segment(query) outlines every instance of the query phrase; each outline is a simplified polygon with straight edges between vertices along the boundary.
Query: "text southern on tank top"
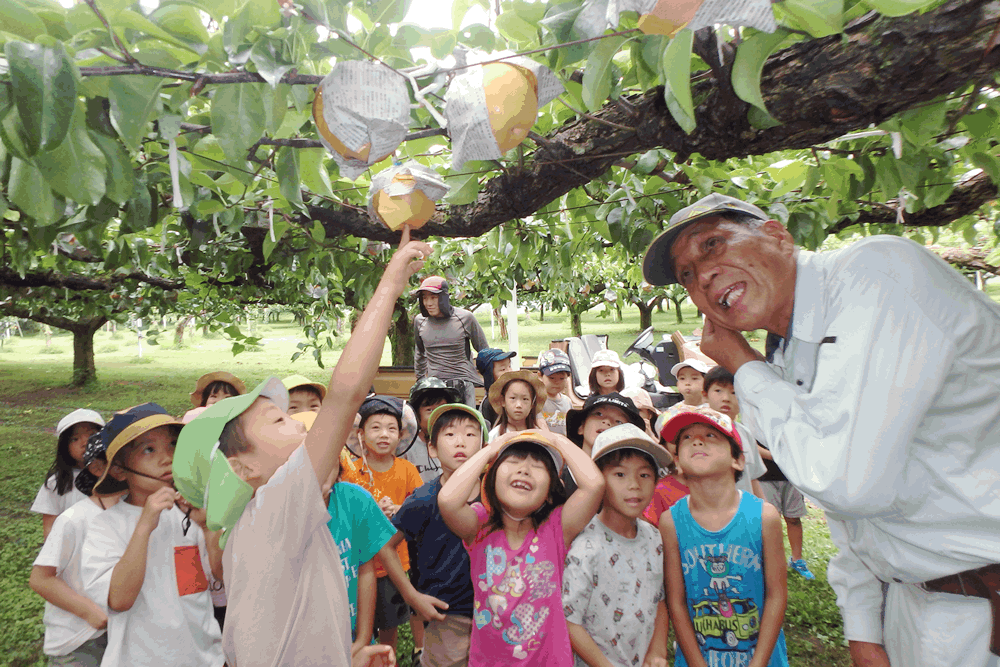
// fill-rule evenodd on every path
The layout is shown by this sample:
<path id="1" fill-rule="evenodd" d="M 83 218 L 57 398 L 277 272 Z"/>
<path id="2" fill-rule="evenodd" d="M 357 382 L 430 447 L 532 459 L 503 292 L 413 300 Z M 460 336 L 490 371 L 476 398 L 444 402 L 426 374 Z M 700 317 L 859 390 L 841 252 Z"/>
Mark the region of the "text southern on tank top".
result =
<path id="1" fill-rule="evenodd" d="M 670 509 L 677 534 L 688 608 L 702 655 L 710 667 L 742 667 L 749 664 L 756 647 L 765 596 L 762 537 L 762 499 L 742 491 L 739 509 L 727 526 L 718 531 L 707 531 L 693 519 L 689 509 L 689 496 L 683 498 Z M 782 630 L 767 667 L 788 667 L 784 637 Z M 678 647 L 675 665 L 686 666 L 687 662 Z"/>

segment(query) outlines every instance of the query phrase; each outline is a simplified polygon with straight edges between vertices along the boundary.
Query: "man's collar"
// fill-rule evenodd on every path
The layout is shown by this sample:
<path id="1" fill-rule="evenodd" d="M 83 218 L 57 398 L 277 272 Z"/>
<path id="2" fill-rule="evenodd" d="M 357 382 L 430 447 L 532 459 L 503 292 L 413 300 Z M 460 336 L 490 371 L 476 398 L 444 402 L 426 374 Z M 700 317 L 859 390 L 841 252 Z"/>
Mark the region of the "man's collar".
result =
<path id="1" fill-rule="evenodd" d="M 774 351 L 780 346 L 783 350 L 792 336 L 805 341 L 819 343 L 823 337 L 823 298 L 825 278 L 822 266 L 823 256 L 813 252 L 799 249 L 796 260 L 796 277 L 793 310 L 785 338 L 772 333 L 768 334 L 765 344 L 765 351 L 768 361 L 772 358 Z"/>

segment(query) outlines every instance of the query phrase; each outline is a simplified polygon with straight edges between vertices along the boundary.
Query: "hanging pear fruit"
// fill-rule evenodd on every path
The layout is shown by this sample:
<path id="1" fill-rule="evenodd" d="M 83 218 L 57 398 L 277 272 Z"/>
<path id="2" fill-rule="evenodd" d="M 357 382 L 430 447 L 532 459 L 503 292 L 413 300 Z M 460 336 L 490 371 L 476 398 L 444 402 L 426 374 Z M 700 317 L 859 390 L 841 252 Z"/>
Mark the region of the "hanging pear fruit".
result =
<path id="1" fill-rule="evenodd" d="M 368 195 L 368 210 L 370 218 L 394 231 L 407 224 L 412 229 L 420 228 L 432 218 L 435 212 L 435 202 L 444 196 L 449 188 L 435 171 L 415 161 L 411 161 L 401 165 L 397 165 L 378 173 L 373 179 Z"/>
<path id="2" fill-rule="evenodd" d="M 337 63 L 318 86 L 313 104 L 313 116 L 321 141 L 331 152 L 340 169 L 341 175 L 354 179 L 370 167 L 392 154 L 404 139 L 410 123 L 410 99 L 406 79 L 382 64 L 368 61 L 342 61 Z"/>
<path id="3" fill-rule="evenodd" d="M 503 59 L 463 69 L 450 83 L 445 97 L 447 122 L 453 148 L 452 167 L 458 170 L 467 160 L 487 160 L 498 159 L 525 139 L 535 122 L 539 108 L 553 99 L 562 92 L 563 86 L 549 69 L 530 59 L 518 56 L 510 57 L 505 53 L 489 54 L 471 52 L 465 55 L 469 61 Z"/>

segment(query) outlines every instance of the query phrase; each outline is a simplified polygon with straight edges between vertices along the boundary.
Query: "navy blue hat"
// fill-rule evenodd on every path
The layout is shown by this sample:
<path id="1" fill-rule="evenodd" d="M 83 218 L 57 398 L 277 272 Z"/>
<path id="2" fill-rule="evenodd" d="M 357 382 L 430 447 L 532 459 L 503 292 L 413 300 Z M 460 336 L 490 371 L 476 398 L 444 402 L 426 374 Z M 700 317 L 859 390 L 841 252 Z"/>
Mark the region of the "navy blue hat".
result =
<path id="1" fill-rule="evenodd" d="M 488 390 L 495 380 L 493 373 L 493 363 L 517 356 L 517 351 L 506 352 L 498 348 L 484 348 L 477 353 L 476 364 L 477 368 L 484 379 L 484 386 Z"/>
<path id="2" fill-rule="evenodd" d="M 74 481 L 76 488 L 83 494 L 88 496 L 92 495 L 93 489 L 99 478 L 91 472 L 88 468 L 90 464 L 99 459 L 104 461 L 106 449 L 101 431 L 99 431 L 89 437 L 86 446 L 82 462 L 84 466 Z"/>
<path id="3" fill-rule="evenodd" d="M 101 432 L 102 445 L 104 446 L 106 459 L 111 464 L 123 447 L 141 435 L 160 426 L 175 425 L 179 428 L 184 424 L 172 416 L 160 405 L 151 402 L 136 406 L 114 415 Z M 114 478 L 108 474 L 112 466 L 109 465 L 94 487 L 94 492 L 102 494 L 114 493 L 127 489 L 127 484 Z"/>

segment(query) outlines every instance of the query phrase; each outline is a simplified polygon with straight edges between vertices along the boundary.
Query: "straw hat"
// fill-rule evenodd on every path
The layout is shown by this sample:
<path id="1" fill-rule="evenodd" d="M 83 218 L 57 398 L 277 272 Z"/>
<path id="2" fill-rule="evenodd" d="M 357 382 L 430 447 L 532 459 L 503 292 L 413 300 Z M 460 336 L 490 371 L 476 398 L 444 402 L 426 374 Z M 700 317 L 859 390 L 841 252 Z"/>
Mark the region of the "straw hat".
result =
<path id="1" fill-rule="evenodd" d="M 190 393 L 190 397 L 193 407 L 200 407 L 202 400 L 204 391 L 212 382 L 219 381 L 227 382 L 235 388 L 240 395 L 245 394 L 246 390 L 245 383 L 233 374 L 223 371 L 216 371 L 204 375 L 199 378 L 196 385 L 195 390 Z"/>
<path id="2" fill-rule="evenodd" d="M 545 396 L 545 388 L 543 383 L 535 372 L 526 370 L 519 370 L 505 373 L 495 380 L 489 389 L 488 398 L 490 404 L 496 410 L 498 414 L 503 410 L 503 392 L 508 384 L 514 381 L 523 381 L 529 383 L 535 391 L 536 403 L 539 396 Z"/>

